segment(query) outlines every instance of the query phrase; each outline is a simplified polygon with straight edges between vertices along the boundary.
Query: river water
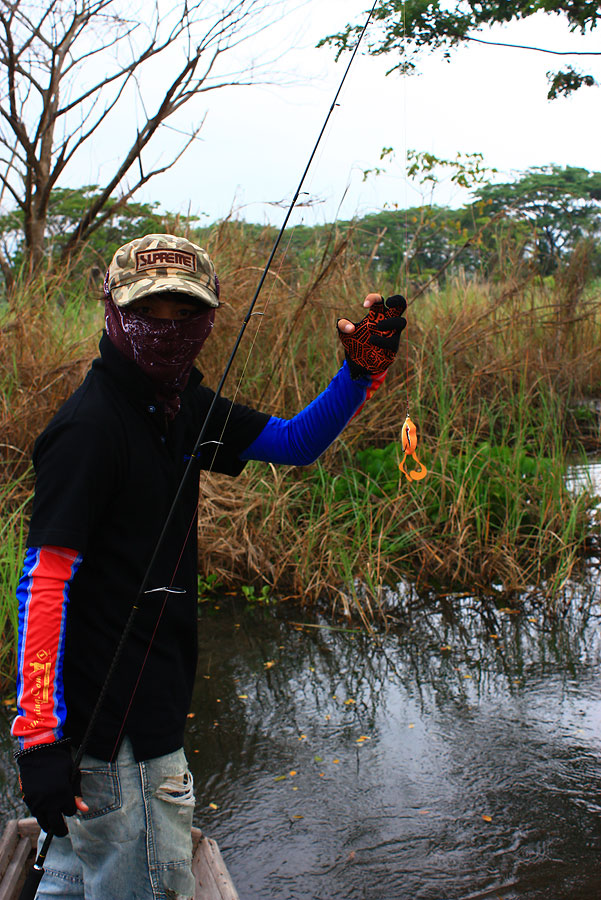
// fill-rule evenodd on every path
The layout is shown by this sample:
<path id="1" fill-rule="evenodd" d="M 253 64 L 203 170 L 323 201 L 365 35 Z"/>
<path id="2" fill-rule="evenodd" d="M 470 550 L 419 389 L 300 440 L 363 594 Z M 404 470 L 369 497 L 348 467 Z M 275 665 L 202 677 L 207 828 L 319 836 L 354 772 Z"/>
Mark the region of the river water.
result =
<path id="1" fill-rule="evenodd" d="M 496 609 L 466 595 L 419 597 L 401 590 L 397 620 L 385 634 L 368 634 L 353 626 L 332 628 L 330 623 L 294 609 L 282 612 L 225 598 L 219 609 L 204 605 L 199 623 L 200 664 L 185 746 L 196 784 L 196 823 L 217 840 L 242 900 L 495 900 L 599 900 L 601 896 L 601 593 L 598 567 L 594 560 L 587 578 L 567 591 L 565 610 L 551 618 L 528 606 L 518 613 Z M 20 813 L 6 723 L 0 723 L 0 745 L 5 778 L 0 789 L 0 818 Z"/>
<path id="2" fill-rule="evenodd" d="M 302 628 L 258 615 L 222 616 L 202 621 L 202 662 L 187 746 L 197 784 L 198 823 L 219 842 L 243 898 L 297 900 L 360 898 L 397 900 L 487 897 L 562 900 L 601 897 L 601 724 L 599 596 L 579 597 L 569 621 L 551 624 L 538 615 L 485 611 L 468 598 L 412 604 L 403 627 L 380 638 L 320 628 Z"/>

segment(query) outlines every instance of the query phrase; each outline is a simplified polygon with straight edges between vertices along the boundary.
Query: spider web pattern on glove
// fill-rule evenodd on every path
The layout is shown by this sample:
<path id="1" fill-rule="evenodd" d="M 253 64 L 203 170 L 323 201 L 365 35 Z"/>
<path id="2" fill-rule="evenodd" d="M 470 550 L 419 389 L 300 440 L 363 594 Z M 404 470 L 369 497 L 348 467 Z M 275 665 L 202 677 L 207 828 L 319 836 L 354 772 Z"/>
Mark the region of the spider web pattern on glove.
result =
<path id="1" fill-rule="evenodd" d="M 370 309 L 368 314 L 359 322 L 355 323 L 355 330 L 352 334 L 338 333 L 345 350 L 345 355 L 353 377 L 364 376 L 368 377 L 384 372 L 394 360 L 398 349 L 400 334 L 407 322 L 402 316 L 407 304 L 403 296 L 395 295 L 386 300 L 375 303 Z M 386 320 L 390 320 L 390 328 L 386 328 Z"/>

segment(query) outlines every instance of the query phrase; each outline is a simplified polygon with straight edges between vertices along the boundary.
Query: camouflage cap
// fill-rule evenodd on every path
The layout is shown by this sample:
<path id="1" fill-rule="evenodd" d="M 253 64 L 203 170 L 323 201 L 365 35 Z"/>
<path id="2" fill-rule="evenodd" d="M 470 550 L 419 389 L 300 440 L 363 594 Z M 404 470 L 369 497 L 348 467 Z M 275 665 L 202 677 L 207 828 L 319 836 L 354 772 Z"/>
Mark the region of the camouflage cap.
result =
<path id="1" fill-rule="evenodd" d="M 150 234 L 124 245 L 116 251 L 108 270 L 108 287 L 114 303 L 119 307 L 127 306 L 141 297 L 161 292 L 176 292 L 186 294 L 211 307 L 219 307 L 218 291 L 214 265 L 206 251 L 187 239 L 167 234 Z"/>

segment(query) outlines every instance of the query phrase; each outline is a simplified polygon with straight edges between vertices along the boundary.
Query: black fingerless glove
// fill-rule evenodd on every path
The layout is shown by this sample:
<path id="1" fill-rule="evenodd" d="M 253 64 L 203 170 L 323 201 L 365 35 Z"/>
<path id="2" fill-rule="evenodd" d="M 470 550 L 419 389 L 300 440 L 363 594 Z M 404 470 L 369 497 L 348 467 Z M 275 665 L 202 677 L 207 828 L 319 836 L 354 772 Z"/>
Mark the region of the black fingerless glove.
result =
<path id="1" fill-rule="evenodd" d="M 74 770 L 69 739 L 64 739 L 55 743 L 38 745 L 14 754 L 20 770 L 20 783 L 24 801 L 44 832 L 52 832 L 56 837 L 63 837 L 69 832 L 63 816 L 73 815 L 76 811 L 75 798 L 80 792 L 80 773 Z"/>
<path id="2" fill-rule="evenodd" d="M 351 334 L 339 333 L 352 378 L 363 377 L 371 378 L 372 376 L 382 374 L 392 363 L 398 350 L 401 333 L 406 325 L 406 320 L 402 315 L 408 307 L 405 298 L 400 295 L 394 295 L 386 299 L 376 303 L 371 307 L 368 314 L 359 322 L 355 323 L 355 331 Z"/>

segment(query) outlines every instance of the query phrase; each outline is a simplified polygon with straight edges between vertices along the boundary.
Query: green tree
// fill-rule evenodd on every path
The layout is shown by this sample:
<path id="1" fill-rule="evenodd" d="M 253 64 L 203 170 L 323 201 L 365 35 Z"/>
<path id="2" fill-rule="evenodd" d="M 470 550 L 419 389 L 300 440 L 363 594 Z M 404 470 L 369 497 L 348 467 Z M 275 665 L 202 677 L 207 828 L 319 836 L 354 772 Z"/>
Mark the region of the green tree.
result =
<path id="1" fill-rule="evenodd" d="M 601 173 L 574 167 L 551 166 L 528 169 L 510 182 L 491 184 L 483 166 L 478 165 L 475 181 L 463 164 L 438 159 L 432 155 L 410 151 L 410 172 L 424 185 L 436 182 L 438 170 L 452 169 L 457 177 L 466 178 L 474 199 L 458 210 L 430 203 L 407 209 L 391 209 L 368 215 L 355 223 L 340 223 L 339 228 L 352 228 L 352 242 L 361 257 L 371 260 L 372 267 L 401 286 L 408 282 L 415 287 L 433 276 L 444 277 L 460 269 L 469 274 L 481 274 L 487 277 L 502 276 L 522 265 L 543 275 L 552 274 L 567 264 L 579 245 L 588 240 L 592 249 L 587 262 L 593 275 L 601 271 L 599 240 L 601 236 Z"/>
<path id="2" fill-rule="evenodd" d="M 453 48 L 468 41 L 491 43 L 474 36 L 493 25 L 527 18 L 538 13 L 558 15 L 565 18 L 570 31 L 584 34 L 593 30 L 601 18 L 601 4 L 587 0 L 566 0 L 562 3 L 551 0 L 495 0 L 465 0 L 453 5 L 441 4 L 439 0 L 383 0 L 374 12 L 375 33 L 368 42 L 369 52 L 375 55 L 388 54 L 399 56 L 401 60 L 390 69 L 412 70 L 421 51 L 442 49 L 448 59 Z M 597 83 L 592 75 L 575 70 L 570 64 L 561 70 L 547 73 L 549 81 L 549 100 L 585 85 L 590 86 Z M 354 44 L 363 25 L 350 24 L 339 33 L 325 37 L 319 45 L 329 44 L 337 48 L 338 55 Z M 574 54 L 566 53 L 561 55 L 585 55 L 600 56 L 596 53 Z M 529 48 L 557 54 L 548 48 Z"/>
<path id="3" fill-rule="evenodd" d="M 114 196 L 105 201 L 103 221 L 89 235 L 73 262 L 76 271 L 88 273 L 96 268 L 103 270 L 117 248 L 140 234 L 172 230 L 176 224 L 176 217 L 169 213 L 159 213 L 157 203 L 141 203 L 123 200 Z M 69 236 L 90 207 L 94 206 L 102 192 L 98 184 L 76 189 L 56 188 L 50 194 L 47 213 L 45 251 L 47 257 L 57 260 L 63 256 Z M 27 245 L 22 210 L 17 209 L 0 216 L 0 251 L 12 270 L 18 270 L 26 259 Z M 186 222 L 195 222 L 193 218 Z"/>
<path id="4" fill-rule="evenodd" d="M 481 153 L 457 153 L 455 159 L 443 159 L 431 153 L 409 149 L 406 154 L 406 166 L 401 170 L 396 163 L 394 148 L 384 147 L 379 162 L 387 164 L 364 171 L 364 178 L 377 177 L 387 171 L 388 165 L 393 165 L 401 176 L 409 179 L 420 192 L 423 202 L 406 210 L 394 205 L 381 212 L 368 215 L 355 224 L 352 241 L 361 255 L 369 259 L 375 269 L 386 274 L 395 285 L 403 286 L 410 282 L 414 286 L 422 285 L 431 277 L 454 272 L 458 268 L 471 273 L 482 270 L 483 264 L 479 231 L 491 221 L 484 204 L 454 209 L 438 204 L 436 198 L 439 187 L 446 182 L 474 193 L 477 187 L 487 184 L 496 170 L 486 166 Z"/>
<path id="5" fill-rule="evenodd" d="M 399 290 L 404 289 L 407 282 L 417 286 L 447 266 L 453 256 L 468 236 L 461 221 L 462 211 L 430 205 L 405 209 L 386 210 L 367 215 L 355 223 L 341 223 L 341 227 L 352 227 L 352 243 L 361 258 L 370 260 L 374 270 L 386 276 Z M 470 270 L 476 262 L 469 253 L 462 257 L 461 266 Z"/>
<path id="6" fill-rule="evenodd" d="M 545 275 L 555 271 L 562 260 L 572 253 L 579 242 L 586 238 L 599 238 L 601 234 L 601 172 L 590 172 L 583 168 L 550 166 L 527 169 L 515 182 L 483 185 L 476 190 L 476 204 L 484 202 L 488 214 L 503 213 L 506 220 L 515 223 L 528 223 L 528 230 L 521 229 L 524 253 L 536 261 L 538 270 Z"/>

